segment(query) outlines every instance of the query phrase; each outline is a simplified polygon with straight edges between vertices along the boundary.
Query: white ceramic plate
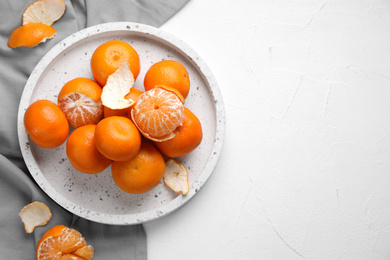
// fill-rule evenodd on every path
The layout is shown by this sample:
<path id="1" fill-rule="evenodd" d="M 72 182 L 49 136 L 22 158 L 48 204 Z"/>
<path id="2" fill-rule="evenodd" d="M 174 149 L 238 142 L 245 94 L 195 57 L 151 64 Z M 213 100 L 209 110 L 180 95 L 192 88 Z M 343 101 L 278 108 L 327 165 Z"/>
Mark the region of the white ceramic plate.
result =
<path id="1" fill-rule="evenodd" d="M 70 36 L 58 44 L 44 56 L 30 75 L 21 98 L 18 114 L 18 135 L 23 156 L 29 170 L 35 180 L 42 190 L 61 206 L 74 214 L 89 220 L 107 224 L 128 225 L 137 224 L 153 220 L 169 214 L 183 205 L 199 191 L 211 174 L 216 164 L 222 148 L 225 128 L 225 113 L 221 94 L 213 75 L 206 65 L 192 49 L 180 40 L 156 28 L 140 24 L 122 22 L 102 24 L 82 30 Z M 40 99 L 46 99 L 56 102 L 59 91 L 66 82 L 77 77 L 84 77 L 93 78 L 90 69 L 90 59 L 95 49 L 101 44 L 111 39 L 117 39 L 125 41 L 131 44 L 139 54 L 141 62 L 141 71 L 134 86 L 144 91 L 143 84 L 143 79 L 146 72 L 153 63 L 167 59 L 172 59 L 181 62 L 188 70 L 191 83 L 190 92 L 186 100 L 186 106 L 195 113 L 202 123 L 203 139 L 199 147 L 192 153 L 178 160 L 187 167 L 189 173 L 190 191 L 186 196 L 175 194 L 161 182 L 157 187 L 146 193 L 138 195 L 128 194 L 120 190 L 112 180 L 110 168 L 96 175 L 90 175 L 79 172 L 73 169 L 66 155 L 65 144 L 55 149 L 47 149 L 39 147 L 32 142 L 26 133 L 23 123 L 24 112 L 31 103 Z"/>

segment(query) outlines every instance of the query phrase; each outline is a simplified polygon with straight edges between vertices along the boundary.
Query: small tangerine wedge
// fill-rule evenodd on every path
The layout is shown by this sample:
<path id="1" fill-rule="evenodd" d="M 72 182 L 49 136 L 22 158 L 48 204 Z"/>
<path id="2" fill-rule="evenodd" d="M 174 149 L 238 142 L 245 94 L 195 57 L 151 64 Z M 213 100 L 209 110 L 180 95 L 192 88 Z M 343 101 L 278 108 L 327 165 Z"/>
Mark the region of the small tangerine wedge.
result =
<path id="1" fill-rule="evenodd" d="M 108 77 L 107 82 L 103 89 L 101 97 L 102 103 L 105 107 L 112 109 L 124 109 L 128 108 L 136 102 L 130 98 L 126 98 L 126 96 L 131 90 L 134 84 L 134 77 L 131 71 L 130 72 L 130 67 L 128 62 L 123 62 L 117 70 L 112 74 Z"/>
<path id="2" fill-rule="evenodd" d="M 62 88 L 58 96 L 58 102 L 59 106 L 64 113 L 71 126 L 75 128 L 89 124 L 97 124 L 103 116 L 103 106 L 101 100 L 102 89 L 100 85 L 93 80 L 88 78 L 79 77 L 67 82 Z"/>
<path id="3" fill-rule="evenodd" d="M 69 160 L 74 168 L 79 171 L 84 173 L 91 174 L 96 174 L 101 172 L 108 167 L 109 167 L 112 162 L 111 160 L 105 157 L 97 150 L 95 142 L 95 133 L 96 125 L 91 125 L 82 126 L 74 130 L 70 135 L 66 143 L 66 153 Z"/>
<path id="4" fill-rule="evenodd" d="M 166 156 L 175 158 L 184 156 L 190 153 L 198 147 L 202 141 L 203 135 L 201 123 L 200 121 L 192 111 L 186 107 L 184 109 L 184 115 L 182 125 L 177 127 L 174 131 L 174 136 L 172 139 L 160 142 L 155 142 L 155 144 L 160 151 Z"/>
<path id="5" fill-rule="evenodd" d="M 132 87 L 127 95 L 125 95 L 125 99 L 130 99 L 134 101 L 134 102 L 130 107 L 122 109 L 113 109 L 103 106 L 104 108 L 104 118 L 111 116 L 124 116 L 130 118 L 131 116 L 131 110 L 135 105 L 139 97 L 143 92 L 134 87 Z"/>
<path id="6" fill-rule="evenodd" d="M 135 80 L 137 78 L 140 71 L 140 61 L 139 56 L 135 49 L 131 45 L 126 42 L 119 40 L 111 40 L 104 43 L 97 47 L 93 54 L 91 58 L 91 68 L 93 76 L 98 83 L 102 86 L 105 86 L 107 80 L 110 75 L 116 71 L 123 62 L 129 62 L 130 68 Z"/>
<path id="7" fill-rule="evenodd" d="M 67 120 L 64 114 L 58 106 L 54 102 L 47 100 L 38 100 L 31 104 L 27 109 L 24 115 L 24 125 L 27 133 L 35 144 L 42 147 L 47 148 L 54 148 L 59 146 L 64 143 L 69 133 L 69 125 Z"/>
<path id="8" fill-rule="evenodd" d="M 119 162 L 113 162 L 111 168 L 113 179 L 120 189 L 127 193 L 136 194 L 144 193 L 154 188 L 160 183 L 165 171 L 165 164 L 163 156 L 153 144 L 145 142 L 142 142 L 141 147 L 137 155 L 130 160 Z"/>
<path id="9" fill-rule="evenodd" d="M 163 177 L 164 181 L 165 184 L 172 190 L 176 193 L 181 193 L 185 196 L 189 191 L 188 171 L 187 170 L 181 163 L 174 159 L 171 158 L 166 161 L 166 167 L 165 172 Z"/>
<path id="10" fill-rule="evenodd" d="M 67 227 L 62 225 L 56 225 L 48 230 L 42 237 L 39 241 L 37 245 L 36 254 L 37 260 L 59 260 L 68 259 L 87 260 L 91 260 L 93 257 L 93 247 L 88 245 L 80 232 L 72 228 Z"/>
<path id="11" fill-rule="evenodd" d="M 184 114 L 184 107 L 182 102 L 178 96 L 173 92 L 163 88 L 157 87 L 147 91 L 140 96 L 137 103 L 131 111 L 131 117 L 134 123 L 142 134 L 149 139 L 158 142 L 168 140 L 174 138 L 174 131 L 182 122 Z"/>
<path id="12" fill-rule="evenodd" d="M 17 28 L 12 32 L 10 36 L 8 41 L 8 45 L 10 48 L 25 47 L 33 47 L 39 44 L 39 43 L 44 42 L 48 39 L 54 38 L 56 31 L 53 27 L 46 25 L 42 23 L 28 23 Z"/>
<path id="13" fill-rule="evenodd" d="M 114 161 L 125 161 L 130 159 L 137 155 L 141 145 L 141 136 L 137 128 L 129 118 L 120 116 L 112 116 L 102 119 L 97 125 L 95 131 L 95 141 L 98 151 L 106 157 Z"/>
<path id="14" fill-rule="evenodd" d="M 151 89 L 158 85 L 165 85 L 173 88 L 178 90 L 185 99 L 189 93 L 190 87 L 190 81 L 188 73 L 185 67 L 180 62 L 172 60 L 164 60 L 153 64 L 146 73 L 144 79 L 144 86 L 146 91 Z"/>
<path id="15" fill-rule="evenodd" d="M 48 223 L 52 216 L 52 214 L 50 210 L 47 205 L 41 202 L 35 201 L 31 203 L 22 208 L 22 209 L 19 214 L 19 216 L 24 224 L 25 231 L 28 233 L 32 233 L 36 227 L 45 225 Z"/>
<path id="16" fill-rule="evenodd" d="M 65 11 L 66 6 L 64 0 L 37 0 L 28 6 L 25 10 L 23 14 L 23 25 L 30 23 L 42 23 L 50 26 L 56 21 L 61 18 Z"/>

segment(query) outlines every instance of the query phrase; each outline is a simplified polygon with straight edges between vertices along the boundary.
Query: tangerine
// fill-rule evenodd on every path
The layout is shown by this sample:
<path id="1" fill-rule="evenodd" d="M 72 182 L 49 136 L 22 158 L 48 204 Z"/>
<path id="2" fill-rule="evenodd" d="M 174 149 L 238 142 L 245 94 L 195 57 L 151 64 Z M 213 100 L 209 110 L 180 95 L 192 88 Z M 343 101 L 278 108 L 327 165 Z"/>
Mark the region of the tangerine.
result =
<path id="1" fill-rule="evenodd" d="M 108 76 L 115 72 L 123 62 L 129 62 L 130 68 L 135 80 L 140 72 L 140 60 L 138 54 L 132 46 L 126 42 L 119 40 L 111 40 L 104 43 L 97 47 L 92 56 L 91 61 L 91 68 L 94 79 L 101 85 L 105 87 Z"/>
<path id="2" fill-rule="evenodd" d="M 114 161 L 123 161 L 128 160 L 134 157 L 138 152 L 140 148 L 141 144 L 141 136 L 138 130 L 131 120 L 128 118 L 120 116 L 113 116 L 102 119 L 97 125 L 95 131 L 95 140 L 98 151 L 106 157 Z"/>
<path id="3" fill-rule="evenodd" d="M 147 138 L 154 141 L 161 141 L 170 139 L 174 136 L 173 132 L 182 122 L 184 111 L 184 107 L 182 102 L 178 96 L 173 92 L 163 88 L 157 87 L 141 94 L 138 100 L 131 112 L 131 117 L 134 123 L 142 134 Z"/>
<path id="4" fill-rule="evenodd" d="M 57 259 L 59 260 L 68 259 L 91 260 L 93 257 L 93 247 L 87 244 L 84 238 L 80 232 L 72 228 L 67 227 L 62 225 L 56 225 L 51 228 L 42 236 L 37 245 L 36 254 L 37 260 L 42 260 Z"/>
<path id="5" fill-rule="evenodd" d="M 93 174 L 100 173 L 110 165 L 112 161 L 101 154 L 97 149 L 95 143 L 95 133 L 96 125 L 91 124 L 82 126 L 74 130 L 70 135 L 67 141 L 66 146 L 66 153 L 70 162 L 75 169 L 79 171 L 84 173 Z"/>
<path id="6" fill-rule="evenodd" d="M 163 177 L 165 170 L 165 164 L 163 156 L 153 144 L 145 142 L 142 142 L 141 147 L 137 155 L 133 158 L 129 160 L 120 162 L 113 162 L 111 168 L 114 181 L 120 189 L 128 193 L 137 194 L 145 193 L 158 185 Z"/>
<path id="7" fill-rule="evenodd" d="M 100 99 L 102 92 L 101 86 L 93 80 L 88 78 L 80 77 L 71 80 L 63 86 L 58 96 L 58 102 L 59 106 L 64 113 L 71 125 L 75 128 L 89 124 L 97 124 L 103 116 L 103 106 Z"/>
<path id="8" fill-rule="evenodd" d="M 186 69 L 180 62 L 172 60 L 163 60 L 152 65 L 146 73 L 144 79 L 144 86 L 146 91 L 151 89 L 158 85 L 165 85 L 173 88 L 179 91 L 184 98 L 186 98 L 189 92 L 190 88 L 190 81 L 188 73 Z"/>
<path id="9" fill-rule="evenodd" d="M 64 143 L 69 133 L 69 125 L 67 120 L 64 114 L 58 106 L 54 102 L 47 100 L 38 100 L 31 104 L 27 109 L 24 115 L 24 124 L 26 131 L 34 143 L 35 143 L 39 146 L 46 148 L 54 148 L 59 146 Z"/>
<path id="10" fill-rule="evenodd" d="M 182 125 L 175 129 L 174 132 L 175 135 L 172 139 L 160 142 L 155 142 L 156 147 L 165 155 L 169 157 L 179 157 L 184 156 L 190 153 L 197 147 L 200 145 L 203 136 L 201 124 L 198 118 L 185 106 L 183 121 Z"/>

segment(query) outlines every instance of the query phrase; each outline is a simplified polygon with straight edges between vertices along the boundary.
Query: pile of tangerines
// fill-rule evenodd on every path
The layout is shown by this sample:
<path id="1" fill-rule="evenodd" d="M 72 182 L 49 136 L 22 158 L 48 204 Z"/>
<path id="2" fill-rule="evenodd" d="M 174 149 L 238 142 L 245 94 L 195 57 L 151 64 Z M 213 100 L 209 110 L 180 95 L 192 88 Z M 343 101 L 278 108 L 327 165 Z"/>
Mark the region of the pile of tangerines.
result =
<path id="1" fill-rule="evenodd" d="M 98 46 L 91 57 L 91 71 L 94 79 L 79 77 L 71 80 L 64 85 L 58 95 L 57 103 L 47 100 L 37 100 L 27 108 L 24 117 L 25 128 L 32 141 L 39 146 L 46 148 L 55 148 L 66 142 L 66 154 L 73 167 L 82 173 L 96 174 L 111 166 L 113 180 L 124 192 L 136 194 L 147 192 L 159 184 L 162 178 L 172 190 L 186 194 L 188 190 L 188 172 L 175 158 L 184 156 L 192 152 L 202 142 L 202 128 L 199 119 L 184 104 L 190 89 L 190 82 L 187 70 L 180 62 L 172 60 L 164 60 L 153 64 L 146 73 L 144 79 L 144 92 L 132 86 L 140 71 L 140 59 L 138 53 L 129 43 L 119 40 L 111 40 Z"/>
<path id="2" fill-rule="evenodd" d="M 45 148 L 55 148 L 66 142 L 66 153 L 72 166 L 78 171 L 89 174 L 97 174 L 110 166 L 114 182 L 125 192 L 137 194 L 147 192 L 159 184 L 163 177 L 165 184 L 175 192 L 185 194 L 189 193 L 188 173 L 185 167 L 174 158 L 184 156 L 192 152 L 202 141 L 202 128 L 199 119 L 183 104 L 190 90 L 190 82 L 187 70 L 181 63 L 171 60 L 157 62 L 150 67 L 144 78 L 144 91 L 132 87 L 140 71 L 140 60 L 136 51 L 125 41 L 112 40 L 102 44 L 95 51 L 91 59 L 91 70 L 94 79 L 82 77 L 73 79 L 64 85 L 58 95 L 57 103 L 47 100 L 38 100 L 31 104 L 24 113 L 24 124 L 26 131 L 34 143 Z M 51 26 L 64 14 L 66 6 L 64 0 L 37 0 L 28 6 L 23 13 L 23 24 L 11 33 L 8 43 L 9 48 L 33 47 L 53 37 L 57 31 Z M 87 244 L 80 231 L 61 225 L 55 225 L 47 231 L 38 242 L 36 250 L 36 258 L 40 260 L 49 259 L 68 259 L 91 260 L 94 254 L 93 246 Z M 49 208 L 43 203 L 33 202 L 22 209 L 19 214 L 24 224 L 27 233 L 32 233 L 35 227 L 46 225 L 52 216 Z"/>

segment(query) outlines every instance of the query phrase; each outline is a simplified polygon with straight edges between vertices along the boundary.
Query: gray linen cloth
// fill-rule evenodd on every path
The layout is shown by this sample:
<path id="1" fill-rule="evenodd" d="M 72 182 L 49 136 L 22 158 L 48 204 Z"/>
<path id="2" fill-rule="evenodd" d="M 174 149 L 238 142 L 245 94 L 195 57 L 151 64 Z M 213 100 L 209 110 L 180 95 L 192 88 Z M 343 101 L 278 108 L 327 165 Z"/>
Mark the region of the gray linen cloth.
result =
<path id="1" fill-rule="evenodd" d="M 46 230 L 55 225 L 60 224 L 78 229 L 95 249 L 94 259 L 147 259 L 146 236 L 145 231 L 142 225 L 127 226 L 112 226 L 91 222 L 73 215 L 52 201 L 38 186 L 31 177 L 23 160 L 18 142 L 17 131 L 17 115 L 20 98 L 25 84 L 32 70 L 43 56 L 57 43 L 73 33 L 90 26 L 106 22 L 125 21 L 142 23 L 158 27 L 166 21 L 185 5 L 190 0 L 65 0 L 66 6 L 66 11 L 62 18 L 52 26 L 58 31 L 54 38 L 33 48 L 22 48 L 10 49 L 7 44 L 9 36 L 13 30 L 21 25 L 23 11 L 35 0 L 0 0 L 0 7 L 0 203 L 0 245 L 1 259 L 35 259 L 35 247 L 40 238 Z M 48 205 L 54 215 L 46 226 L 36 228 L 32 234 L 26 233 L 18 213 L 24 206 L 34 201 L 40 201 Z"/>

